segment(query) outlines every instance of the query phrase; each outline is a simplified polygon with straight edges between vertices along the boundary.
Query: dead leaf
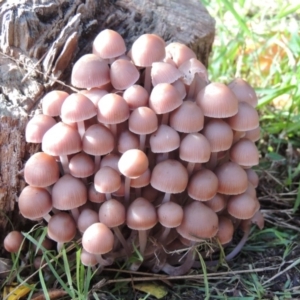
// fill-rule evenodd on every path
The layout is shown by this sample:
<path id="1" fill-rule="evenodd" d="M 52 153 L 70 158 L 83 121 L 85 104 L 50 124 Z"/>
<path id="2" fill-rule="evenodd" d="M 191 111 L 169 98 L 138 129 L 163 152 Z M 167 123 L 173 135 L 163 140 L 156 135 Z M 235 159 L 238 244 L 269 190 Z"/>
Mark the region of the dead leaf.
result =
<path id="1" fill-rule="evenodd" d="M 163 286 L 153 283 L 142 283 L 134 285 L 134 288 L 138 290 L 149 294 L 157 298 L 158 299 L 160 299 L 167 295 L 168 292 L 166 288 Z"/>

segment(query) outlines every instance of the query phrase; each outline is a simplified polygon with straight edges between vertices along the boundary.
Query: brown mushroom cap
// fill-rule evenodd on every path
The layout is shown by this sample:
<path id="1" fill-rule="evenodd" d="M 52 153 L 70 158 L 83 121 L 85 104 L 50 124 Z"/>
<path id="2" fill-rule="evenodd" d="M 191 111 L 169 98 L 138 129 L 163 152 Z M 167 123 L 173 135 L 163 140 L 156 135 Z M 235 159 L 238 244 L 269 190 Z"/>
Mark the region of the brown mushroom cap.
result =
<path id="1" fill-rule="evenodd" d="M 12 253 L 17 253 L 20 249 L 22 245 L 24 237 L 23 236 L 20 231 L 10 231 L 6 236 L 3 242 L 4 249 L 9 252 Z"/>
<path id="2" fill-rule="evenodd" d="M 220 119 L 211 119 L 205 126 L 203 130 L 202 129 L 202 134 L 206 137 L 210 144 L 211 148 L 211 152 L 218 152 L 228 150 L 231 146 L 233 142 L 233 132 L 229 125 L 227 123 Z"/>
<path id="3" fill-rule="evenodd" d="M 110 200 L 105 201 L 101 206 L 99 210 L 99 216 L 100 222 L 106 225 L 107 227 L 111 228 L 116 227 L 122 225 L 125 221 L 126 215 L 126 211 L 124 205 L 118 201 L 114 199 L 110 199 Z"/>
<path id="4" fill-rule="evenodd" d="M 110 82 L 109 73 L 109 68 L 107 62 L 103 60 L 94 54 L 85 54 L 75 63 L 72 70 L 71 81 L 72 85 L 79 88 L 90 88 L 99 87 L 104 85 Z"/>
<path id="5" fill-rule="evenodd" d="M 26 186 L 22 191 L 19 197 L 18 204 L 20 212 L 24 217 L 31 220 L 35 220 L 41 218 L 52 210 L 52 205 L 51 196 L 47 190 L 43 188 L 38 187 Z"/>
<path id="6" fill-rule="evenodd" d="M 186 100 L 176 109 L 170 113 L 170 126 L 176 130 L 180 132 L 188 133 L 197 132 L 201 130 L 202 130 L 204 123 L 204 117 L 201 108 L 195 104 L 196 103 L 189 100 Z"/>
<path id="7" fill-rule="evenodd" d="M 132 60 L 136 66 L 143 67 L 149 67 L 155 62 L 162 61 L 165 56 L 165 44 L 164 40 L 160 37 L 154 34 L 143 34 L 137 39 L 135 41 L 132 46 L 131 52 L 131 56 Z"/>
<path id="8" fill-rule="evenodd" d="M 228 199 L 227 208 L 228 213 L 232 216 L 238 219 L 249 219 L 253 217 L 257 210 L 258 204 L 257 205 L 257 200 L 247 193 L 243 193 L 238 195 L 232 196 Z"/>
<path id="9" fill-rule="evenodd" d="M 66 98 L 61 107 L 61 118 L 63 122 L 68 123 L 73 123 L 83 121 L 91 118 L 95 116 L 96 116 L 97 112 L 96 108 L 92 101 L 87 97 L 84 95 L 80 93 L 73 93 Z"/>
<path id="10" fill-rule="evenodd" d="M 225 118 L 230 117 L 238 113 L 238 101 L 236 97 L 233 93 L 225 84 L 214 82 L 209 84 L 205 87 L 198 93 L 196 101 L 197 105 L 199 105 L 203 112 L 204 116 L 215 118 Z"/>
<path id="11" fill-rule="evenodd" d="M 118 166 L 121 173 L 125 176 L 129 178 L 136 178 L 142 175 L 147 169 L 149 165 L 149 163 L 148 159 L 146 155 L 143 151 L 136 149 L 130 149 L 123 153 L 118 163 Z"/>
<path id="12" fill-rule="evenodd" d="M 204 204 L 211 208 L 214 212 L 219 212 L 223 210 L 226 206 L 227 202 L 225 195 L 217 193 L 213 198 L 209 200 L 204 202 Z"/>
<path id="13" fill-rule="evenodd" d="M 184 44 L 177 42 L 173 42 L 169 44 L 168 44 L 165 49 L 166 49 L 166 59 L 170 58 L 176 65 L 178 67 L 183 63 L 188 60 L 192 58 L 196 58 L 196 54 L 190 48 Z"/>
<path id="14" fill-rule="evenodd" d="M 73 128 L 73 127 L 63 123 L 64 122 L 59 122 L 47 131 L 44 136 L 42 142 L 42 150 L 46 153 L 50 155 L 55 156 L 67 155 L 79 152 L 82 148 L 81 139 L 79 134 L 77 130 Z"/>
<path id="15" fill-rule="evenodd" d="M 46 115 L 54 117 L 59 116 L 61 111 L 61 107 L 64 101 L 69 95 L 69 94 L 63 91 L 55 90 L 48 93 L 43 97 L 42 102 L 42 106 L 43 114 Z"/>
<path id="16" fill-rule="evenodd" d="M 218 229 L 218 217 L 215 212 L 214 212 L 208 207 L 204 204 L 198 201 L 194 201 L 184 206 L 183 211 L 184 209 L 184 214 L 182 222 L 180 226 L 176 228 L 177 232 L 183 237 L 192 241 L 201 241 L 202 239 L 214 237 L 217 233 Z"/>
<path id="17" fill-rule="evenodd" d="M 234 227 L 232 222 L 230 218 L 223 216 L 219 216 L 219 229 L 216 236 L 219 240 L 219 242 L 223 245 L 229 243 L 232 239 L 234 231 Z"/>
<path id="18" fill-rule="evenodd" d="M 211 199 L 216 195 L 218 188 L 218 179 L 216 175 L 211 171 L 207 169 L 202 169 L 193 174 L 189 181 L 188 186 L 188 193 L 190 197 L 196 200 L 201 201 L 206 201 Z"/>
<path id="19" fill-rule="evenodd" d="M 172 83 L 176 81 L 178 79 L 182 77 L 182 72 L 177 69 L 174 65 L 164 62 L 155 62 L 152 64 L 151 73 L 152 82 L 153 86 L 155 86 L 160 83 Z"/>
<path id="20" fill-rule="evenodd" d="M 144 198 L 140 197 L 136 199 L 130 204 L 130 205 L 127 210 L 127 216 L 126 218 L 128 227 L 134 230 L 147 230 L 155 226 L 157 222 L 157 216 L 155 208 L 149 201 Z"/>
<path id="21" fill-rule="evenodd" d="M 112 250 L 114 241 L 114 236 L 112 232 L 105 224 L 99 222 L 93 224 L 86 229 L 83 235 L 82 240 L 82 245 L 85 250 L 90 253 L 98 255 L 99 254 L 104 254 L 109 252 Z"/>
<path id="22" fill-rule="evenodd" d="M 233 81 L 228 84 L 228 86 L 235 95 L 240 102 L 246 102 L 253 106 L 254 107 L 257 105 L 258 101 L 257 96 L 253 88 L 246 81 L 241 78 L 235 78 Z"/>
<path id="23" fill-rule="evenodd" d="M 77 222 L 77 226 L 79 230 L 81 233 L 85 232 L 86 229 L 93 224 L 99 222 L 99 217 L 97 212 L 91 209 L 87 208 L 84 208 L 79 215 Z"/>
<path id="24" fill-rule="evenodd" d="M 54 185 L 52 191 L 52 197 L 53 207 L 62 210 L 70 210 L 78 207 L 86 203 L 87 199 L 87 190 L 83 182 L 79 179 L 74 177 L 69 174 L 66 174 L 60 178 Z"/>
<path id="25" fill-rule="evenodd" d="M 237 164 L 233 162 L 227 162 L 215 168 L 214 172 L 218 178 L 219 185 L 218 188 L 218 192 L 224 194 L 229 195 L 233 195 L 240 194 L 246 191 L 246 190 L 248 186 L 248 180 L 246 172 Z"/>
<path id="26" fill-rule="evenodd" d="M 104 59 L 108 59 L 113 58 L 120 56 L 126 52 L 126 46 L 123 37 L 117 32 L 113 30 L 109 29 L 105 29 L 100 32 L 96 37 L 93 43 L 93 53 L 98 56 Z"/>
<path id="27" fill-rule="evenodd" d="M 25 131 L 25 138 L 26 142 L 31 143 L 41 143 L 43 138 L 43 137 L 48 130 L 56 124 L 56 122 L 51 116 L 40 114 L 42 115 L 36 115 L 27 123 Z"/>
<path id="28" fill-rule="evenodd" d="M 60 243 L 63 243 L 71 241 L 75 236 L 76 234 L 76 225 L 74 219 L 68 213 L 64 212 L 60 212 L 52 216 L 48 223 L 48 236 L 53 240 Z"/>
<path id="29" fill-rule="evenodd" d="M 116 191 L 120 188 L 121 184 L 121 178 L 119 173 L 111 167 L 106 166 L 100 168 L 95 175 L 94 182 L 94 184 L 96 191 L 103 193 L 112 193 Z"/>
<path id="30" fill-rule="evenodd" d="M 236 143 L 232 146 L 229 153 L 230 159 L 231 161 L 235 162 L 241 166 L 246 167 L 251 167 L 255 165 L 258 165 L 259 161 L 259 154 L 256 145 L 251 141 L 247 139 L 243 138 Z"/>
<path id="31" fill-rule="evenodd" d="M 85 178 L 90 176 L 94 174 L 95 164 L 92 158 L 87 154 L 83 152 L 80 152 L 72 157 L 69 162 L 69 164 L 70 174 L 75 177 L 80 178 Z"/>
<path id="32" fill-rule="evenodd" d="M 185 167 L 179 162 L 175 160 L 168 159 L 157 164 L 154 168 L 152 172 L 151 179 L 151 185 L 156 189 L 163 192 L 168 193 L 181 193 L 186 189 L 188 181 L 188 173 Z"/>
<path id="33" fill-rule="evenodd" d="M 171 201 L 168 201 L 159 206 L 157 210 L 158 220 L 164 227 L 169 228 L 173 228 L 177 227 L 181 224 L 183 217 L 183 211 L 182 207 L 178 204 Z"/>
<path id="34" fill-rule="evenodd" d="M 43 152 L 38 152 L 31 156 L 25 165 L 24 170 L 24 176 L 25 180 L 29 185 L 39 187 L 46 187 L 51 185 L 55 183 L 59 178 L 59 168 L 56 162 L 55 158 Z"/>

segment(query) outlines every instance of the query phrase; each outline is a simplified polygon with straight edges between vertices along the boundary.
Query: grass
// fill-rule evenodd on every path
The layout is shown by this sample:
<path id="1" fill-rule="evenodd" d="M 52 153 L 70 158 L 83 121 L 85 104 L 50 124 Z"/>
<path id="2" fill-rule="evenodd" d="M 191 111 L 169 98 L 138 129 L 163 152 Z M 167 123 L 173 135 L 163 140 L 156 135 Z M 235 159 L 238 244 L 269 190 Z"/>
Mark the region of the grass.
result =
<path id="1" fill-rule="evenodd" d="M 58 255 L 51 251 L 44 251 L 42 268 L 36 272 L 30 262 L 23 266 L 19 259 L 21 254 L 13 258 L 13 270 L 1 287 L 7 286 L 13 282 L 29 288 L 28 299 L 36 299 L 35 292 L 40 291 L 45 294 L 45 299 L 53 299 L 56 295 L 63 299 L 153 299 L 156 291 L 165 299 L 285 299 L 300 298 L 300 242 L 300 219 L 297 210 L 300 204 L 300 135 L 300 91 L 298 87 L 300 80 L 300 30 L 299 26 L 300 6 L 293 1 L 281 0 L 272 1 L 244 0 L 233 1 L 225 0 L 202 0 L 209 12 L 216 20 L 216 37 L 210 61 L 209 72 L 211 81 L 229 82 L 236 77 L 243 77 L 255 88 L 259 97 L 258 109 L 260 114 L 262 137 L 258 145 L 262 160 L 257 168 L 260 178 L 258 193 L 266 223 L 264 230 L 253 229 L 249 240 L 238 257 L 228 264 L 224 264 L 216 268 L 206 268 L 202 264 L 202 270 L 193 270 L 189 275 L 176 277 L 138 272 L 125 271 L 123 266 L 113 269 L 107 269 L 99 276 L 96 271 L 83 267 L 80 263 L 80 250 L 76 243 L 71 244 Z M 41 242 L 38 237 L 46 233 L 42 227 L 37 226 L 25 237 L 40 248 Z M 27 260 L 32 263 L 33 250 Z M 66 255 L 72 253 L 71 258 Z"/>

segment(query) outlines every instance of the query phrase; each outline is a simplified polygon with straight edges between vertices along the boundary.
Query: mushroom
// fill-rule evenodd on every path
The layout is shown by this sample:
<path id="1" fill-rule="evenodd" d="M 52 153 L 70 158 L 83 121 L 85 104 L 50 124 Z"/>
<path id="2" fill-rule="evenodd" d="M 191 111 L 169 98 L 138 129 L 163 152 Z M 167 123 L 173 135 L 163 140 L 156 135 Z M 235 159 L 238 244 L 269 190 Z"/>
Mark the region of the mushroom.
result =
<path id="1" fill-rule="evenodd" d="M 8 252 L 12 253 L 16 253 L 23 249 L 24 243 L 24 238 L 21 232 L 15 230 L 10 232 L 6 235 L 6 236 L 3 242 L 4 249 Z"/>

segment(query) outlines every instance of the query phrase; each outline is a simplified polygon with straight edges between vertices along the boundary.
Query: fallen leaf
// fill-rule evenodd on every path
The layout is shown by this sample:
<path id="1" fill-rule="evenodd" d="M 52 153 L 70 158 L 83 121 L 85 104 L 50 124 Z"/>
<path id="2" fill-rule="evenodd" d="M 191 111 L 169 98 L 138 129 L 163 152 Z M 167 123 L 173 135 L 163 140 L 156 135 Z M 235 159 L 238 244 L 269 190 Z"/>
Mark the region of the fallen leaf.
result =
<path id="1" fill-rule="evenodd" d="M 166 288 L 163 286 L 153 283 L 142 283 L 134 285 L 134 288 L 138 290 L 149 294 L 157 298 L 158 299 L 160 299 L 167 295 L 168 292 Z"/>
<path id="2" fill-rule="evenodd" d="M 58 299 L 66 295 L 68 293 L 64 291 L 59 289 L 54 289 L 56 290 L 48 290 L 48 295 L 51 300 Z M 46 298 L 43 292 L 39 292 L 41 293 L 34 294 L 31 300 L 45 300 Z"/>
<path id="3" fill-rule="evenodd" d="M 4 287 L 2 297 L 3 295 L 3 299 L 12 300 L 17 300 L 23 297 L 28 294 L 31 290 L 31 287 L 34 287 L 34 285 L 26 286 L 22 285 L 18 286 L 18 285 L 13 283 L 12 285 L 6 286 Z M 8 294 L 13 293 L 10 295 Z"/>

